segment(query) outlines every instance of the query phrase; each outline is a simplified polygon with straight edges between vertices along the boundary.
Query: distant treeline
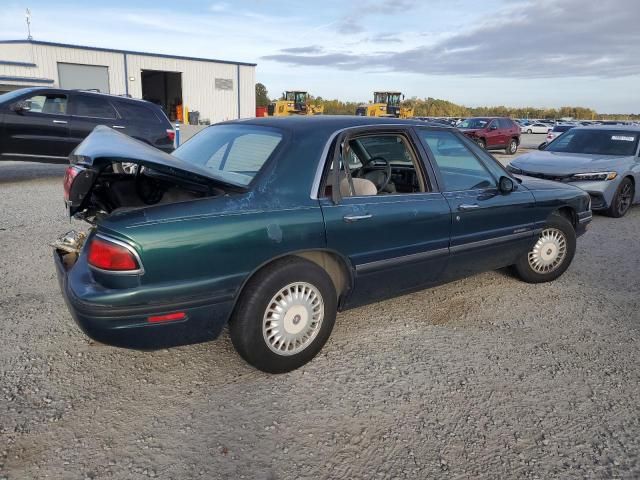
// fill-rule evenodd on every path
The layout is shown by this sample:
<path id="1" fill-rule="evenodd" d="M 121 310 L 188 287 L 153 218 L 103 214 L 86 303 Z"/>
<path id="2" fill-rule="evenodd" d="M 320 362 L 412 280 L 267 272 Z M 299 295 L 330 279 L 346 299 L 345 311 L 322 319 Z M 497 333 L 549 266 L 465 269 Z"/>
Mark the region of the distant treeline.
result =
<path id="1" fill-rule="evenodd" d="M 559 108 L 544 109 L 535 107 L 515 108 L 503 106 L 483 107 L 468 107 L 456 104 L 449 101 L 429 97 L 425 99 L 412 98 L 406 100 L 402 103 L 414 107 L 415 115 L 427 117 L 459 117 L 482 116 L 504 116 L 514 118 L 555 119 L 570 117 L 576 119 L 590 120 L 595 119 L 613 119 L 640 120 L 640 114 L 629 115 L 615 114 L 600 114 L 591 108 L 567 106 Z M 311 102 L 324 105 L 324 114 L 347 115 L 353 115 L 359 103 L 355 102 L 346 102 L 339 100 L 329 100 L 313 96 Z"/>

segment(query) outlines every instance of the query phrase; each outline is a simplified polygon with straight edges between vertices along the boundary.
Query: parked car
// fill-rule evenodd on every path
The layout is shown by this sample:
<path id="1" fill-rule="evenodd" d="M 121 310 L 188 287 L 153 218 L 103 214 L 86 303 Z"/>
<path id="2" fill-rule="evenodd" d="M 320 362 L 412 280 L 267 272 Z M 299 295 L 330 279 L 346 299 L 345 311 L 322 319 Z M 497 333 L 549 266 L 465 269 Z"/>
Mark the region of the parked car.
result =
<path id="1" fill-rule="evenodd" d="M 591 219 L 588 194 L 577 188 L 531 178 L 516 179 L 491 156 L 454 128 L 428 126 L 419 121 L 366 117 L 267 117 L 217 124 L 202 131 L 169 155 L 106 127 L 98 127 L 71 155 L 63 187 L 69 214 L 93 224 L 87 237 L 71 231 L 55 243 L 54 257 L 61 288 L 74 319 L 87 334 L 100 342 L 128 347 L 151 348 L 214 339 L 228 323 L 231 340 L 242 357 L 252 365 L 267 372 L 285 372 L 304 365 L 318 353 L 330 335 L 338 311 L 415 291 L 482 271 L 511 266 L 523 281 L 535 283 L 555 280 L 570 266 L 578 237 Z M 114 173 L 113 162 L 132 162 L 142 166 L 136 174 Z"/>
<path id="2" fill-rule="evenodd" d="M 463 133 L 484 149 L 491 150 L 500 149 L 504 149 L 507 154 L 512 155 L 516 153 L 520 142 L 520 128 L 515 122 L 508 118 L 504 117 L 475 117 L 464 120 L 458 127 Z"/>
<path id="3" fill-rule="evenodd" d="M 510 163 L 508 169 L 513 173 L 557 181 L 578 186 L 590 194 L 592 201 L 592 209 L 602 211 L 611 217 L 622 217 L 627 213 L 631 205 L 640 201 L 640 189 L 636 188 L 640 181 L 640 154 L 639 147 L 640 127 L 603 126 L 574 127 L 548 144 L 541 144 L 542 150 L 523 155 Z"/>
<path id="4" fill-rule="evenodd" d="M 24 88 L 0 95 L 0 159 L 52 162 L 68 162 L 67 157 L 97 125 L 105 125 L 123 132 L 135 138 L 167 152 L 173 151 L 174 131 L 168 119 L 160 107 L 149 102 L 130 98 L 87 91 L 46 88 Z"/>
<path id="5" fill-rule="evenodd" d="M 553 126 L 543 123 L 537 122 L 521 127 L 521 133 L 534 134 L 547 133 Z"/>
<path id="6" fill-rule="evenodd" d="M 560 125 L 556 125 L 547 133 L 546 142 L 547 143 L 549 143 L 557 137 L 561 135 L 563 133 L 575 127 L 575 125 L 559 124 Z"/>

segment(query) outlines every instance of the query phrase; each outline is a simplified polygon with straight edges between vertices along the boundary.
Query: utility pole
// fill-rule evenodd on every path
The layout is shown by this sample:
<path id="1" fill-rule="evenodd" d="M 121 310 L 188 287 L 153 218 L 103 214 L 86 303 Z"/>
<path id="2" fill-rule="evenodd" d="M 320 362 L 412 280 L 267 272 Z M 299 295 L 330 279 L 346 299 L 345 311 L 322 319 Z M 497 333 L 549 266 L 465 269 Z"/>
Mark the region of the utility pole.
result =
<path id="1" fill-rule="evenodd" d="M 28 34 L 28 39 L 30 42 L 33 38 L 31 34 L 30 26 L 31 20 L 31 13 L 29 9 L 27 7 L 26 11 L 25 16 L 27 26 Z"/>

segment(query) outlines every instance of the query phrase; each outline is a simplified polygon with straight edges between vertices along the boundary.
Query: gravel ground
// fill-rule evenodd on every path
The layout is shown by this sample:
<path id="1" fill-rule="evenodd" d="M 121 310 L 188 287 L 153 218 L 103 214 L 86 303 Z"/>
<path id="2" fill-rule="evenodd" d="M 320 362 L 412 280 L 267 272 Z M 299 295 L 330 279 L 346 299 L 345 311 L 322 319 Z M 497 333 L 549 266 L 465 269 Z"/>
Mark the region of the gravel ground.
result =
<path id="1" fill-rule="evenodd" d="M 63 215 L 61 181 L 58 175 L 33 180 L 13 170 L 32 166 L 1 164 L 0 177 L 26 180 L 0 182 L 0 273 L 0 479 L 136 479 L 154 477 L 166 479 L 415 478 L 638 478 L 640 474 L 640 405 L 639 399 L 640 332 L 640 206 L 620 221 L 596 215 L 590 231 L 579 240 L 577 256 L 568 272 L 553 284 L 527 285 L 503 272 L 485 273 L 448 285 L 339 314 L 334 333 L 319 357 L 300 370 L 275 377 L 251 369 L 236 355 L 226 334 L 216 342 L 146 353 L 93 344 L 74 325 L 59 292 L 48 242 L 72 227 Z"/>

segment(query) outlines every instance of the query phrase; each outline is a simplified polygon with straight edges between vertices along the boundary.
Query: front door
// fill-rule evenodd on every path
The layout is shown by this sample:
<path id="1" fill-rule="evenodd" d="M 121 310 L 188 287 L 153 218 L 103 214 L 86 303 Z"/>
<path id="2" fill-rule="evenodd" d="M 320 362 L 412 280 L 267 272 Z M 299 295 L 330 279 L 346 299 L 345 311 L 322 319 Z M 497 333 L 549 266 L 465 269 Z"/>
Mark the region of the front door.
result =
<path id="1" fill-rule="evenodd" d="M 328 248 L 338 251 L 347 257 L 355 268 L 355 285 L 346 305 L 354 306 L 393 296 L 423 287 L 438 280 L 445 268 L 449 254 L 450 207 L 441 193 L 435 192 L 408 133 L 401 129 L 388 130 L 383 133 L 376 130 L 360 130 L 343 141 L 346 162 L 338 156 L 332 165 L 340 170 L 330 170 L 324 184 L 327 196 L 320 199 L 325 222 Z"/>
<path id="2" fill-rule="evenodd" d="M 69 117 L 67 113 L 67 95 L 56 93 L 40 93 L 18 100 L 25 101 L 30 109 L 18 112 L 9 111 L 5 115 L 5 136 L 6 144 L 2 148 L 3 155 L 12 156 L 27 159 L 32 158 L 36 159 L 44 157 L 56 160 L 64 160 L 68 154 L 69 137 L 68 132 Z"/>
<path id="3" fill-rule="evenodd" d="M 453 132 L 417 129 L 420 138 L 427 149 L 437 171 L 444 195 L 452 211 L 451 256 L 446 277 L 456 278 L 478 272 L 500 268 L 514 263 L 519 256 L 528 249 L 534 239 L 533 210 L 535 206 L 534 196 L 526 189 L 516 185 L 516 190 L 507 194 L 500 193 L 498 186 L 499 177 L 509 175 L 484 151 Z"/>

